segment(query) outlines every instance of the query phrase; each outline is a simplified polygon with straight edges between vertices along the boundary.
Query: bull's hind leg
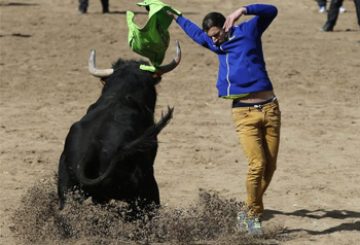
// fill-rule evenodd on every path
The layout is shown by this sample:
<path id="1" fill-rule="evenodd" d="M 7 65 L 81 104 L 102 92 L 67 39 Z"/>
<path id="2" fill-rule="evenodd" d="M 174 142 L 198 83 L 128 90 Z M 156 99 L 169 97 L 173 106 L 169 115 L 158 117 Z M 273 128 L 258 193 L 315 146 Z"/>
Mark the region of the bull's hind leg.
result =
<path id="1" fill-rule="evenodd" d="M 129 204 L 129 210 L 125 217 L 127 221 L 131 221 L 136 219 L 151 218 L 155 215 L 155 211 L 159 208 L 160 204 L 159 192 L 157 184 L 154 177 L 149 176 L 143 181 L 135 199 L 126 200 Z"/>
<path id="2" fill-rule="evenodd" d="M 140 191 L 140 199 L 141 199 L 145 209 L 157 207 L 160 205 L 160 199 L 158 186 L 156 181 L 153 175 L 151 174 L 152 175 L 148 176 L 144 182 L 144 184 Z"/>
<path id="3" fill-rule="evenodd" d="M 149 195 L 148 200 L 149 200 L 157 205 L 160 205 L 160 196 L 158 186 L 154 176 L 153 175 L 149 178 L 148 187 L 149 185 L 149 189 L 148 191 Z"/>

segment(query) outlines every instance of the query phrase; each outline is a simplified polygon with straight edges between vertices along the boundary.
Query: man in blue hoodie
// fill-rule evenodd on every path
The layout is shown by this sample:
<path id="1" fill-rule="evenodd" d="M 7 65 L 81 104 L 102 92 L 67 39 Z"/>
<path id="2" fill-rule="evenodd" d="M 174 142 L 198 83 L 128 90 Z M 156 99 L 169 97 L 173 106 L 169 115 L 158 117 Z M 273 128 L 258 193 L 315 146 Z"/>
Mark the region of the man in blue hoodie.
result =
<path id="1" fill-rule="evenodd" d="M 238 9 L 226 18 L 220 13 L 214 12 L 207 14 L 203 20 L 202 29 L 185 17 L 180 15 L 174 17 L 179 25 L 189 37 L 202 46 L 217 54 L 219 62 L 219 66 L 217 82 L 218 97 L 232 100 L 232 113 L 236 129 L 240 142 L 248 160 L 248 169 L 246 183 L 247 194 L 246 209 L 240 212 L 238 216 L 238 224 L 240 229 L 245 229 L 252 235 L 262 235 L 261 216 L 264 210 L 263 201 L 263 195 L 271 180 L 275 170 L 280 138 L 281 115 L 278 102 L 273 91 L 273 87 L 266 70 L 263 53 L 261 37 L 264 32 L 277 15 L 277 8 L 271 5 L 259 4 L 252 4 Z M 254 17 L 238 25 L 234 23 L 243 15 L 253 15 Z"/>

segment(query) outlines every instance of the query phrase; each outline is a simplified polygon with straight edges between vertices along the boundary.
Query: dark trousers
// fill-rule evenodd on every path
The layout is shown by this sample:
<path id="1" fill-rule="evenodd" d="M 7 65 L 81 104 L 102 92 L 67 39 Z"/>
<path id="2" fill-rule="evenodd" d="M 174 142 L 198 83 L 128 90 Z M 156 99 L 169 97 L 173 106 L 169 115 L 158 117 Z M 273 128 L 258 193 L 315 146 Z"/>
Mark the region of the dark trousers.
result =
<path id="1" fill-rule="evenodd" d="M 331 0 L 330 5 L 330 7 L 328 13 L 327 20 L 323 28 L 325 30 L 332 30 L 335 25 L 339 14 L 339 9 L 342 5 L 343 4 L 343 0 Z M 360 26 L 360 0 L 354 0 L 357 16 L 357 21 Z"/>
<path id="2" fill-rule="evenodd" d="M 357 16 L 358 24 L 360 27 L 360 0 L 354 0 L 356 10 Z"/>
<path id="3" fill-rule="evenodd" d="M 87 12 L 88 4 L 89 6 L 88 0 L 79 0 L 79 11 L 83 13 L 86 13 Z M 102 8 L 102 12 L 104 13 L 108 13 L 109 11 L 109 0 L 101 0 Z"/>
<path id="4" fill-rule="evenodd" d="M 317 0 L 317 2 L 320 8 L 321 7 L 325 7 L 326 6 L 326 2 L 328 1 L 325 0 Z"/>
<path id="5" fill-rule="evenodd" d="M 331 0 L 329 9 L 327 17 L 327 21 L 325 25 L 331 28 L 332 30 L 335 25 L 339 14 L 339 9 L 342 5 L 343 4 L 343 0 Z"/>

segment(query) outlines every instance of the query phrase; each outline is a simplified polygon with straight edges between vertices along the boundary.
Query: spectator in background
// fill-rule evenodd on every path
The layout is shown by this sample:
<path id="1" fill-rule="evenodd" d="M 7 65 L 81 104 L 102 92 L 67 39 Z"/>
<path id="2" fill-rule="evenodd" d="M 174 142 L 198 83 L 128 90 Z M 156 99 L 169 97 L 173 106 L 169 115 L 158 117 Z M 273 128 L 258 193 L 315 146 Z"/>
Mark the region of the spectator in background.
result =
<path id="1" fill-rule="evenodd" d="M 327 0 L 316 0 L 318 4 L 319 8 L 319 13 L 325 13 L 326 11 Z M 340 6 L 339 11 L 339 13 L 343 13 L 347 11 L 346 10 L 343 6 Z"/>
<path id="2" fill-rule="evenodd" d="M 79 0 L 79 12 L 83 14 L 86 14 L 87 13 L 88 5 L 88 0 Z M 109 0 L 101 0 L 102 8 L 102 12 L 105 13 L 109 13 Z"/>
<path id="3" fill-rule="evenodd" d="M 342 6 L 343 2 L 343 0 L 331 0 L 330 5 L 329 12 L 328 10 L 327 20 L 321 30 L 327 32 L 331 32 L 336 24 L 339 12 L 339 8 Z M 360 0 L 354 0 L 355 8 L 356 8 L 357 18 L 358 25 L 360 26 Z"/>

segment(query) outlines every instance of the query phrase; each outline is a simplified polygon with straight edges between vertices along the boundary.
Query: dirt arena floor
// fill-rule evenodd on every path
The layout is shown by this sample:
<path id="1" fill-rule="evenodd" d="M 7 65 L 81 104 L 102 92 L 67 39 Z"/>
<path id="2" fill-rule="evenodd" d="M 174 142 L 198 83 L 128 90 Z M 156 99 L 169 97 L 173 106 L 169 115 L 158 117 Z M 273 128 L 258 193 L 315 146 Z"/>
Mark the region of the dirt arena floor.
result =
<path id="1" fill-rule="evenodd" d="M 87 72 L 87 62 L 90 49 L 97 49 L 97 67 L 106 68 L 119 57 L 127 59 L 140 58 L 129 49 L 127 42 L 126 10 L 136 11 L 138 24 L 146 21 L 146 12 L 135 5 L 136 1 L 110 1 L 110 14 L 102 15 L 100 1 L 91 0 L 87 16 L 77 13 L 77 0 L 0 0 L 0 192 L 0 244 L 129 244 L 137 242 L 123 234 L 113 233 L 112 240 L 92 234 L 93 240 L 82 233 L 62 239 L 50 233 L 51 221 L 47 218 L 60 216 L 56 204 L 54 177 L 65 138 L 71 124 L 81 118 L 88 106 L 96 100 L 102 88 L 101 83 Z M 268 71 L 282 110 L 282 136 L 277 171 L 265 197 L 265 230 L 274 229 L 259 241 L 243 240 L 244 243 L 281 244 L 359 244 L 360 238 L 360 140 L 360 34 L 352 1 L 343 1 L 347 12 L 341 15 L 333 33 L 319 32 L 326 15 L 318 13 L 315 0 L 265 0 L 261 2 L 275 4 L 279 10 L 278 16 L 262 38 Z M 155 165 L 155 174 L 159 185 L 162 204 L 171 210 L 188 210 L 197 205 L 202 196 L 198 189 L 206 190 L 204 194 L 217 193 L 212 201 L 219 205 L 213 207 L 224 211 L 233 202 L 242 202 L 245 196 L 245 179 L 247 164 L 239 145 L 231 118 L 230 102 L 217 98 L 215 83 L 217 71 L 217 56 L 191 42 L 175 23 L 171 25 L 172 46 L 168 50 L 166 61 L 170 60 L 174 52 L 174 43 L 177 38 L 181 43 L 184 58 L 178 68 L 164 77 L 158 87 L 157 119 L 168 105 L 175 107 L 174 118 L 159 136 L 160 145 Z M 199 25 L 205 13 L 215 10 L 228 14 L 237 7 L 259 1 L 211 0 L 177 1 L 167 1 Z M 141 243 L 174 244 L 178 241 L 187 244 L 242 244 L 230 237 L 216 236 L 216 230 L 208 237 L 194 236 L 194 239 L 175 239 L 169 235 L 163 240 L 149 239 Z M 85 222 L 81 216 L 72 215 L 76 223 Z"/>

